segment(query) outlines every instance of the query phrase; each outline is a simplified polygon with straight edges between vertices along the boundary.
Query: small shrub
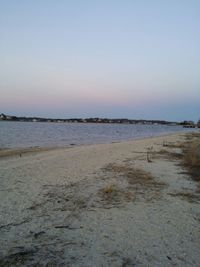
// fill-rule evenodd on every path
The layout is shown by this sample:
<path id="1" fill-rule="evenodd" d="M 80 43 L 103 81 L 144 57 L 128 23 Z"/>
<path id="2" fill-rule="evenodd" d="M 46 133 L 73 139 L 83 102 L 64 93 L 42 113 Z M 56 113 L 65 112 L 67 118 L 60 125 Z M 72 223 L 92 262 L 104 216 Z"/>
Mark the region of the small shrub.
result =
<path id="1" fill-rule="evenodd" d="M 103 187 L 103 192 L 106 194 L 112 194 L 112 193 L 117 191 L 117 188 L 115 184 L 110 184 L 112 185 L 109 185 L 104 188 Z"/>

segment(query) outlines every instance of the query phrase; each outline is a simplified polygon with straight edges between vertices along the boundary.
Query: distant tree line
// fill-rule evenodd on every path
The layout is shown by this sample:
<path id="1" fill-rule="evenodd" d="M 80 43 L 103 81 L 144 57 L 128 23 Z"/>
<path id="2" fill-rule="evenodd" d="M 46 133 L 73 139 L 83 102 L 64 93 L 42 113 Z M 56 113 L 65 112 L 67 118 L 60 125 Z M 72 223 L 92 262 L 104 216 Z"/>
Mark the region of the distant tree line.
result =
<path id="1" fill-rule="evenodd" d="M 84 118 L 86 119 L 80 118 L 60 119 L 45 118 L 35 117 L 21 117 L 6 115 L 2 113 L 0 116 L 0 120 L 7 121 L 12 121 L 33 122 L 54 122 L 79 123 L 108 123 L 129 124 L 149 124 L 170 125 L 178 125 L 195 127 L 196 125 L 200 128 L 200 119 L 196 124 L 192 121 L 174 122 L 162 120 L 154 120 L 134 119 L 129 119 L 121 118 L 117 119 L 101 118 L 96 117 L 94 118 Z"/>

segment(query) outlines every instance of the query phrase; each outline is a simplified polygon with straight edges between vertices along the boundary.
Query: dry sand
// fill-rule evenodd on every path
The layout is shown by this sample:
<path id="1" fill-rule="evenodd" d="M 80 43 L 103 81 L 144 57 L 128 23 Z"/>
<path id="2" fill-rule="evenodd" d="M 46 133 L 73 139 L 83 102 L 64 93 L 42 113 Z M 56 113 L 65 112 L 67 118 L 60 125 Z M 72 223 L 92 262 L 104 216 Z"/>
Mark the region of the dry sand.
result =
<path id="1" fill-rule="evenodd" d="M 163 144 L 177 144 L 184 141 L 186 135 L 181 133 L 171 135 L 128 142 L 85 146 L 44 151 L 25 151 L 15 150 L 7 152 L 1 150 L 0 169 L 0 266 L 200 266 L 200 210 L 199 201 L 180 196 L 182 192 L 195 192 L 196 185 L 182 168 L 179 163 L 178 158 L 170 156 L 165 153 L 157 153 L 163 150 Z M 164 150 L 180 152 L 179 148 L 168 146 Z"/>

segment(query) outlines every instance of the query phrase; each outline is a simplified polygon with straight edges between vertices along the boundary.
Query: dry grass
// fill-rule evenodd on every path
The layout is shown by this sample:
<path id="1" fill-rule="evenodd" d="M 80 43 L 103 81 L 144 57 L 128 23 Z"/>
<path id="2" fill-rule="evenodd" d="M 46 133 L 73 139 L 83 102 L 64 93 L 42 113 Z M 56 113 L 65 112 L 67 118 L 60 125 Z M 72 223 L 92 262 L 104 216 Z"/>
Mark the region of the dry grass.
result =
<path id="1" fill-rule="evenodd" d="M 180 197 L 180 198 L 188 201 L 192 203 L 197 202 L 199 202 L 200 200 L 200 195 L 196 192 L 182 191 L 184 192 L 177 192 L 168 194 L 174 197 Z"/>
<path id="2" fill-rule="evenodd" d="M 194 140 L 194 138 L 200 138 L 200 133 L 198 132 L 192 132 L 194 133 L 190 133 L 186 135 L 185 139 L 188 141 Z"/>
<path id="3" fill-rule="evenodd" d="M 161 196 L 161 190 L 165 185 L 165 184 L 157 181 L 150 173 L 146 172 L 143 170 L 135 168 L 132 167 L 127 164 L 121 165 L 123 164 L 113 164 L 115 163 L 107 165 L 104 169 L 104 171 L 108 174 L 113 176 L 110 177 L 115 177 L 116 180 L 118 180 L 118 183 L 126 181 L 127 185 L 123 192 L 127 201 L 131 200 L 142 199 L 140 198 L 150 201 L 150 200 L 159 199 Z M 116 185 L 115 187 L 111 186 L 111 188 L 109 187 L 104 188 L 104 192 L 110 192 L 111 190 L 111 196 L 116 189 Z"/>
<path id="4" fill-rule="evenodd" d="M 183 157 L 182 153 L 176 152 L 177 151 L 172 151 L 164 149 L 162 149 L 158 152 L 154 153 L 154 158 L 157 158 L 161 156 L 165 157 L 169 159 L 177 160 L 181 160 Z"/>
<path id="5" fill-rule="evenodd" d="M 102 206 L 107 208 L 118 207 L 122 205 L 123 203 L 131 201 L 135 199 L 135 197 L 133 193 L 128 191 L 124 188 L 123 188 L 116 184 L 109 184 L 111 185 L 107 185 L 103 188 L 99 190 L 99 194 L 101 201 L 100 201 Z"/>
<path id="6" fill-rule="evenodd" d="M 163 185 L 163 183 L 160 183 L 154 179 L 156 178 L 154 177 L 149 173 L 143 170 L 131 167 L 132 166 L 117 164 L 108 164 L 104 169 L 105 171 L 114 173 L 115 174 L 122 177 L 126 178 L 129 183 L 129 184 L 133 185 L 136 184 L 145 186 L 156 185 Z"/>
<path id="7" fill-rule="evenodd" d="M 177 143 L 172 142 L 168 142 L 164 140 L 163 143 L 163 147 L 176 148 L 183 148 L 185 146 L 184 143 L 180 142 L 175 142 Z"/>
<path id="8" fill-rule="evenodd" d="M 154 157 L 158 156 L 164 156 L 171 159 L 181 160 L 182 165 L 184 165 L 190 172 L 191 174 L 194 170 L 196 174 L 200 172 L 200 133 L 191 133 L 186 135 L 185 139 L 186 139 L 185 143 L 167 143 L 165 140 L 163 143 L 163 147 L 166 147 L 166 149 L 163 149 L 158 152 L 154 153 Z M 200 173 L 199 176 L 194 179 L 198 181 L 200 180 Z M 181 149 L 181 151 L 177 153 L 177 149 Z"/>
<path id="9" fill-rule="evenodd" d="M 117 190 L 117 188 L 115 184 L 110 184 L 112 185 L 108 185 L 104 188 L 103 189 L 103 193 L 110 195 L 111 194 L 115 193 Z"/>
<path id="10" fill-rule="evenodd" d="M 180 145 L 181 151 L 181 153 L 174 152 L 174 148 L 178 148 L 176 144 L 170 144 L 170 150 L 161 150 L 161 151 L 157 153 L 171 159 L 179 160 L 180 164 L 185 168 L 186 168 L 187 172 L 191 177 L 194 181 L 198 182 L 197 185 L 197 189 L 192 192 L 190 191 L 176 192 L 169 195 L 175 196 L 179 196 L 180 198 L 188 200 L 190 202 L 196 202 L 200 201 L 200 133 L 191 133 L 186 135 L 186 139 L 185 143 L 181 146 Z"/>
<path id="11" fill-rule="evenodd" d="M 187 148 L 183 150 L 183 164 L 187 169 L 190 174 L 195 181 L 200 181 L 200 135 L 199 137 L 190 142 L 189 143 Z"/>
<path id="12" fill-rule="evenodd" d="M 197 133 L 191 133 L 186 135 L 185 138 L 186 140 L 184 144 L 178 143 L 180 144 L 173 143 L 162 145 L 171 149 L 169 150 L 163 149 L 156 154 L 166 156 L 169 158 L 179 159 L 182 165 L 187 168 L 187 170 L 195 181 L 200 181 L 200 132 L 195 132 Z M 176 148 L 181 148 L 181 153 L 177 153 L 177 152 L 173 150 Z"/>

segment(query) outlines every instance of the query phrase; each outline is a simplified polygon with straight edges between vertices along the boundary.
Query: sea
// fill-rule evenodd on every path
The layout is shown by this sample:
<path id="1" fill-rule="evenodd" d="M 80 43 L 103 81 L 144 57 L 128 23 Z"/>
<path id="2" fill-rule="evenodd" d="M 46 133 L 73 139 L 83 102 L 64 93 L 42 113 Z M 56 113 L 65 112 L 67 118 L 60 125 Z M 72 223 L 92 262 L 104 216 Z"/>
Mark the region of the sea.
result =
<path id="1" fill-rule="evenodd" d="M 82 145 L 106 143 L 118 142 L 122 141 L 139 139 L 147 137 L 151 137 L 174 133 L 191 131 L 191 129 L 187 129 L 180 126 L 156 125 L 125 124 L 114 124 L 92 123 L 61 123 L 39 122 L 18 122 L 0 121 L 0 149 L 9 148 L 19 148 L 42 147 L 65 147 L 77 145 Z"/>

